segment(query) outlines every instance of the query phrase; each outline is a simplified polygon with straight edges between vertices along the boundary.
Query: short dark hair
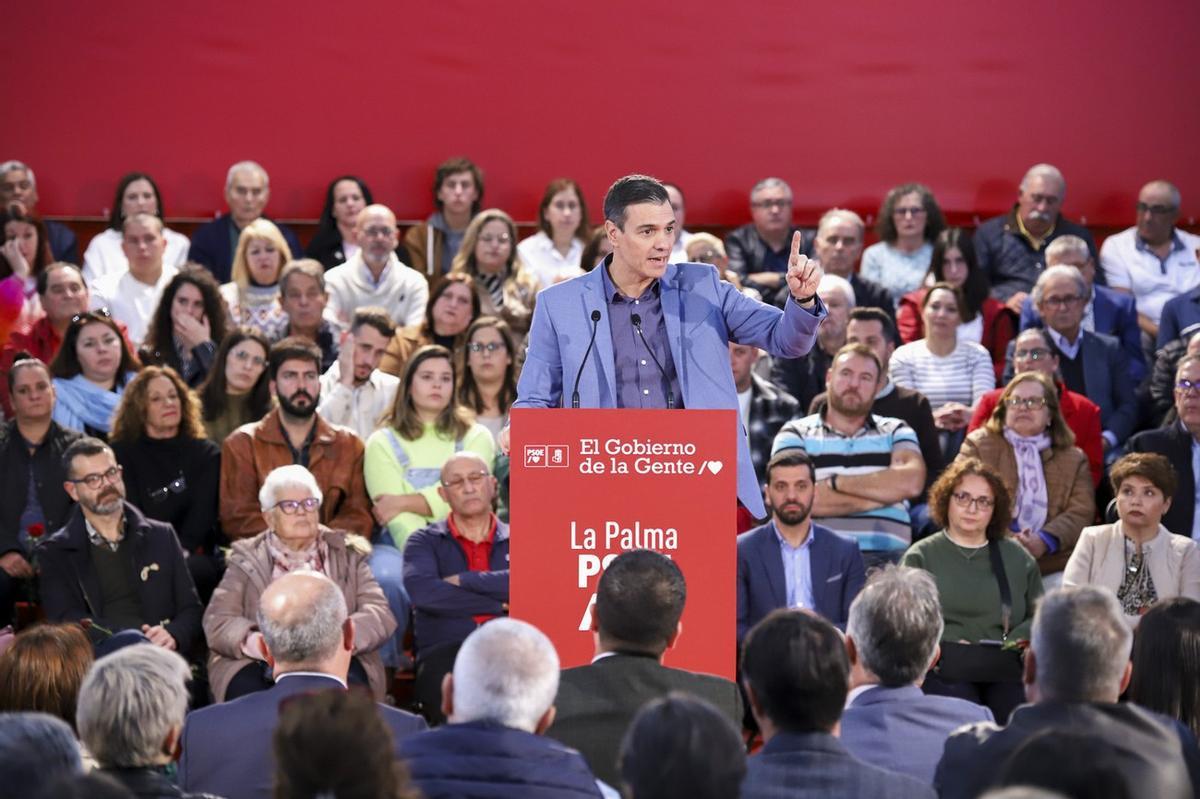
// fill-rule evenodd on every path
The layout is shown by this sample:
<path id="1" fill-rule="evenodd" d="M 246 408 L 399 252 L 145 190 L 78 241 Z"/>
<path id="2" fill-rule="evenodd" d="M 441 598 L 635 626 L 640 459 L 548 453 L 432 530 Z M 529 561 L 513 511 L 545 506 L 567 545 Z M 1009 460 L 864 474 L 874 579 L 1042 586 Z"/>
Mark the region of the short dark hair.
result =
<path id="1" fill-rule="evenodd" d="M 597 628 L 600 635 L 609 645 L 660 656 L 676 632 L 686 601 L 686 583 L 680 568 L 669 558 L 652 550 L 640 549 L 623 553 L 614 559 L 603 572 L 598 583 L 595 607 Z"/>
<path id="2" fill-rule="evenodd" d="M 992 490 L 994 503 L 991 517 L 986 530 L 987 541 L 999 541 L 1005 538 L 1012 516 L 1012 499 L 1006 487 L 994 469 L 990 468 L 977 458 L 959 458 L 950 464 L 929 489 L 929 510 L 932 520 L 943 529 L 948 525 L 951 497 L 965 476 L 974 475 L 986 480 Z"/>
<path id="3" fill-rule="evenodd" d="M 653 177 L 639 174 L 631 174 L 618 179 L 609 187 L 604 200 L 604 218 L 623 229 L 627 214 L 627 209 L 630 205 L 646 203 L 659 204 L 669 204 L 669 197 L 662 183 Z"/>
<path id="4" fill-rule="evenodd" d="M 877 354 L 864 344 L 857 342 L 844 344 L 834 355 L 830 363 L 830 371 L 842 356 L 847 356 L 860 357 L 868 359 L 875 365 L 877 370 L 876 377 L 877 383 L 885 378 L 885 374 L 882 362 Z"/>
<path id="5" fill-rule="evenodd" d="M 810 472 L 810 478 L 815 482 L 815 465 L 806 450 L 796 448 L 788 448 L 776 452 L 770 459 L 765 470 L 766 483 L 770 483 L 772 471 L 777 467 L 788 467 L 807 466 Z"/>
<path id="6" fill-rule="evenodd" d="M 320 349 L 309 340 L 298 336 L 289 336 L 276 343 L 272 346 L 269 354 L 267 371 L 270 380 L 274 381 L 283 363 L 289 360 L 302 360 L 312 362 L 320 372 L 322 358 Z"/>
<path id="7" fill-rule="evenodd" d="M 74 440 L 63 453 L 61 462 L 64 473 L 69 477 L 72 473 L 73 461 L 78 457 L 90 457 L 106 452 L 112 453 L 110 446 L 99 438 L 85 436 Z"/>
<path id="8" fill-rule="evenodd" d="M 482 207 L 482 201 L 484 193 L 484 178 L 482 170 L 474 163 L 465 157 L 451 157 L 443 162 L 436 168 L 432 189 L 434 201 L 440 211 L 442 207 L 442 203 L 438 196 L 443 182 L 452 175 L 463 172 L 470 172 L 476 185 L 477 193 L 476 201 L 472 206 L 472 215 L 477 214 Z"/>
<path id="9" fill-rule="evenodd" d="M 878 322 L 881 326 L 884 337 L 892 342 L 896 340 L 896 324 L 889 314 L 881 308 L 866 306 L 853 308 L 849 315 L 849 321 Z"/>
<path id="10" fill-rule="evenodd" d="M 1200 734 L 1200 602 L 1183 597 L 1175 597 L 1155 603 L 1142 617 L 1135 632 L 1132 654 L 1133 674 L 1129 689 L 1129 699 L 1146 708 L 1179 720 L 1195 734 Z"/>
<path id="11" fill-rule="evenodd" d="M 776 609 L 752 628 L 745 639 L 742 656 L 742 677 L 757 703 L 759 711 L 783 731 L 796 733 L 829 732 L 840 719 L 849 688 L 849 661 L 840 633 L 826 620 L 797 610 Z"/>
<path id="12" fill-rule="evenodd" d="M 48 282 L 51 274 L 62 269 L 71 269 L 78 275 L 86 290 L 87 284 L 79 267 L 74 264 L 62 261 L 56 261 L 47 265 L 42 271 L 38 272 L 35 279 L 36 283 L 36 291 L 39 297 L 44 297 L 48 290 Z"/>
<path id="13" fill-rule="evenodd" d="M 384 308 L 376 306 L 364 306 L 356 309 L 353 315 L 350 328 L 351 333 L 357 333 L 359 329 L 365 325 L 371 327 L 386 338 L 390 339 L 395 333 L 395 323 Z"/>
<path id="14" fill-rule="evenodd" d="M 1109 477 L 1114 494 L 1118 492 L 1122 483 L 1128 478 L 1136 476 L 1146 479 L 1162 492 L 1166 499 L 1172 499 L 1178 486 L 1178 478 L 1169 460 L 1161 454 L 1144 452 L 1126 454 L 1115 462 L 1110 468 Z"/>
<path id="15" fill-rule="evenodd" d="M 1058 726 L 1044 729 L 1029 737 L 1002 762 L 996 785 L 1042 788 L 1058 796 L 1094 799 L 1131 799 L 1135 796 L 1120 769 L 1121 755 L 1111 742 L 1092 731 Z"/>

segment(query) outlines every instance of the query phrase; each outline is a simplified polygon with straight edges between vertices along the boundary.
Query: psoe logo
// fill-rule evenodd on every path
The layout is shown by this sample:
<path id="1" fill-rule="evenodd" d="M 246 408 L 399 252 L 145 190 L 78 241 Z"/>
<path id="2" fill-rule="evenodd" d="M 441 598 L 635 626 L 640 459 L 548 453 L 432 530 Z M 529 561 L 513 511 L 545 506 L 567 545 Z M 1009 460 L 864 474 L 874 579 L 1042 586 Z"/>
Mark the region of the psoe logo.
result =
<path id="1" fill-rule="evenodd" d="M 524 464 L 526 468 L 565 468 L 569 466 L 569 447 L 565 445 L 550 445 L 541 444 L 537 445 L 525 445 L 525 451 Z"/>

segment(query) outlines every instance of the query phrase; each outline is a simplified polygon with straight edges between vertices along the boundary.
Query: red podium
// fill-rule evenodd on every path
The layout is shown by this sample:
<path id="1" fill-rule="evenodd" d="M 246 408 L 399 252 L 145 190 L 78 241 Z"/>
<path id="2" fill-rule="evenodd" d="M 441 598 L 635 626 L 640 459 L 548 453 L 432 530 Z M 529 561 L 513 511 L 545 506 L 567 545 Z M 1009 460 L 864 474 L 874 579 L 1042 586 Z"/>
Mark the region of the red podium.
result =
<path id="1" fill-rule="evenodd" d="M 511 416 L 511 557 L 510 614 L 536 625 L 554 641 L 564 668 L 588 663 L 595 652 L 590 617 L 601 568 L 623 551 L 646 547 L 670 556 L 682 569 L 688 588 L 681 638 L 664 659 L 669 666 L 734 678 L 736 663 L 736 436 L 740 433 L 735 410 L 516 409 Z"/>

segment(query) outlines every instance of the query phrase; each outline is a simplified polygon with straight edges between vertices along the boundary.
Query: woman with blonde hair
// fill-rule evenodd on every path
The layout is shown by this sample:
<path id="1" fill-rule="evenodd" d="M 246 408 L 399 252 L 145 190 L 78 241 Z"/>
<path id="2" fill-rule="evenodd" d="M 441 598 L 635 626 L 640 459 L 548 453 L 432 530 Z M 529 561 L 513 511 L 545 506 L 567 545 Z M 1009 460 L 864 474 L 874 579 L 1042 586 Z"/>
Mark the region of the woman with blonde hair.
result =
<path id="1" fill-rule="evenodd" d="M 536 295 L 539 287 L 538 280 L 523 264 L 516 245 L 516 227 L 511 217 L 500 209 L 488 209 L 479 213 L 466 229 L 462 245 L 452 264 L 451 274 L 469 274 L 475 279 L 475 292 L 479 295 L 481 315 L 496 316 L 504 320 L 515 335 L 519 346 L 530 326 Z"/>
<path id="2" fill-rule="evenodd" d="M 278 227 L 268 220 L 259 218 L 241 230 L 232 265 L 231 282 L 221 285 L 221 293 L 229 309 L 231 327 L 248 327 L 269 336 L 273 330 L 286 325 L 287 318 L 279 303 L 280 289 L 279 280 L 283 267 L 290 258 L 290 249 Z"/>

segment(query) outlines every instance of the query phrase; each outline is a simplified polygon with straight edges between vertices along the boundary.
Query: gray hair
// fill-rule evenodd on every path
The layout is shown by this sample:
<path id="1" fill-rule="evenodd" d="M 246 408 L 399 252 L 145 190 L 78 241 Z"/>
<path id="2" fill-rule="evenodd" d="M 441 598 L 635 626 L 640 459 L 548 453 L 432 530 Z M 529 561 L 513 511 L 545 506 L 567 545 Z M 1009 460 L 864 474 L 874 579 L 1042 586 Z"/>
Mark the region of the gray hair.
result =
<path id="1" fill-rule="evenodd" d="M 1042 271 L 1032 289 L 1032 297 L 1035 307 L 1041 304 L 1044 296 L 1046 285 L 1051 281 L 1062 278 L 1071 280 L 1075 285 L 1079 295 L 1085 298 L 1090 297 L 1091 293 L 1083 276 L 1079 270 L 1071 266 L 1059 265 L 1046 268 Z"/>
<path id="2" fill-rule="evenodd" d="M 316 590 L 293 597 L 296 601 L 287 604 L 282 612 L 269 609 L 260 601 L 257 617 L 258 626 L 273 658 L 278 662 L 289 664 L 315 664 L 327 659 L 333 655 L 341 641 L 343 625 L 348 615 L 347 605 L 341 588 L 325 575 L 311 571 L 301 571 L 282 576 L 271 585 L 277 585 L 283 581 L 320 580 Z M 285 584 L 278 591 L 290 587 Z"/>
<path id="3" fill-rule="evenodd" d="M 231 189 L 235 175 L 240 172 L 245 171 L 254 171 L 261 175 L 264 181 L 264 185 L 269 186 L 269 176 L 265 169 L 258 163 L 252 160 L 244 160 L 236 163 L 229 167 L 226 180 L 225 187 L 226 193 Z"/>
<path id="4" fill-rule="evenodd" d="M 1152 187 L 1165 189 L 1169 192 L 1174 209 L 1179 209 L 1181 206 L 1181 195 L 1179 190 L 1175 185 L 1168 181 L 1163 179 L 1157 179 L 1149 182 L 1142 187 L 1142 191 Z"/>
<path id="5" fill-rule="evenodd" d="M 79 746 L 69 725 L 58 718 L 42 712 L 0 712 L 0 783 L 7 795 L 25 797 L 36 795 L 51 779 L 63 773 L 82 774 L 83 768 Z"/>
<path id="6" fill-rule="evenodd" d="M 1041 599 L 1032 624 L 1031 646 L 1036 662 L 1036 685 L 1042 698 L 1068 702 L 1115 702 L 1119 693 L 1122 676 L 1129 661 L 1133 637 L 1116 596 L 1110 589 L 1092 585 L 1082 585 L 1052 590 Z"/>
<path id="7" fill-rule="evenodd" d="M 825 225 L 839 218 L 848 220 L 857 226 L 860 232 L 860 237 L 865 235 L 865 223 L 861 216 L 852 210 L 839 208 L 835 207 L 827 211 L 820 217 L 817 228 L 818 236 Z"/>
<path id="8" fill-rule="evenodd" d="M 484 720 L 533 733 L 538 722 L 554 702 L 559 684 L 559 658 L 551 641 L 532 624 L 509 618 L 499 618 L 485 624 L 467 636 L 454 664 L 453 712 L 452 721 L 458 723 Z"/>
<path id="9" fill-rule="evenodd" d="M 750 201 L 753 202 L 755 195 L 761 190 L 779 188 L 785 190 L 790 200 L 794 196 L 790 185 L 785 181 L 777 177 L 767 177 L 754 185 L 750 192 Z"/>
<path id="10" fill-rule="evenodd" d="M 5 175 L 12 171 L 20 170 L 25 171 L 32 188 L 36 188 L 36 179 L 33 171 L 26 163 L 13 159 L 0 163 L 0 176 Z"/>
<path id="11" fill-rule="evenodd" d="M 854 289 L 847 279 L 826 272 L 822 277 L 818 285 L 817 294 L 819 295 L 825 292 L 832 290 L 840 291 L 844 296 L 849 307 L 853 309 L 856 305 L 856 299 Z"/>
<path id="12" fill-rule="evenodd" d="M 172 728 L 183 724 L 188 704 L 187 682 L 191 677 L 190 667 L 179 654 L 161 647 L 146 644 L 126 647 L 96 661 L 82 683 L 78 697 L 77 724 L 81 741 L 102 766 L 134 768 L 155 765 L 161 757 L 164 741 Z"/>
<path id="13" fill-rule="evenodd" d="M 931 574 L 921 569 L 899 566 L 889 566 L 875 573 L 851 604 L 846 634 L 853 639 L 864 667 L 888 687 L 899 687 L 914 683 L 928 671 L 944 629 L 944 622 L 937 586 Z"/>
<path id="14" fill-rule="evenodd" d="M 1092 257 L 1086 242 L 1080 237 L 1071 234 L 1067 234 L 1054 239 L 1047 247 L 1045 251 L 1045 258 L 1047 263 L 1060 257 L 1073 255 L 1086 261 Z"/>
<path id="15" fill-rule="evenodd" d="M 1057 181 L 1061 188 L 1060 202 L 1065 197 L 1066 191 L 1066 182 L 1064 176 L 1058 168 L 1048 163 L 1039 163 L 1029 168 L 1023 177 L 1019 185 L 1020 191 L 1025 191 L 1031 178 L 1036 177 L 1048 177 Z"/>
<path id="16" fill-rule="evenodd" d="M 283 490 L 289 488 L 300 488 L 308 490 L 312 496 L 319 500 L 323 500 L 323 495 L 315 478 L 309 470 L 298 464 L 291 464 L 276 468 L 267 475 L 259 492 L 259 501 L 261 510 L 265 512 L 273 508 L 277 501 L 278 494 Z"/>

